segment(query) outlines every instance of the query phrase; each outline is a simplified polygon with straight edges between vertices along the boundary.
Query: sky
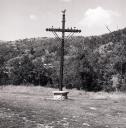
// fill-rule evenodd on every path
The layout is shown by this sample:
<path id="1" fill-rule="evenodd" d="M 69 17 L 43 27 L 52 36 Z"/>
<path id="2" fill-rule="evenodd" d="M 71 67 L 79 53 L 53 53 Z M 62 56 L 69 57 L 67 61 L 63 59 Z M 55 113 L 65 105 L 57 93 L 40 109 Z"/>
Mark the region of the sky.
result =
<path id="1" fill-rule="evenodd" d="M 45 29 L 53 26 L 53 27 L 57 28 L 61 27 L 62 15 L 61 11 L 65 9 L 67 10 L 66 13 L 66 28 L 77 27 L 77 28 L 82 30 L 83 31 L 79 34 L 76 35 L 80 35 L 85 36 L 100 35 L 105 33 L 109 33 L 105 26 L 109 26 L 107 27 L 112 31 L 120 29 L 126 27 L 126 0 L 0 0 L 0 40 L 12 41 L 13 40 L 28 38 L 41 37 L 49 37 L 54 35 L 50 32 L 46 32 Z"/>

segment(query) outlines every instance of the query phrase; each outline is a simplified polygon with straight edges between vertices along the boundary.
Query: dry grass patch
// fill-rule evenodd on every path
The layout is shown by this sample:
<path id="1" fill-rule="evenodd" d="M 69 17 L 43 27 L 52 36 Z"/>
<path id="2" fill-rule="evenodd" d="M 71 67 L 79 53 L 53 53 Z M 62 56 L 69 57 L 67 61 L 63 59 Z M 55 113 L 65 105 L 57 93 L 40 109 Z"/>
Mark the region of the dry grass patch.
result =
<path id="1" fill-rule="evenodd" d="M 115 100 L 126 99 L 126 93 L 120 92 L 113 92 L 109 93 L 105 92 L 99 92 L 95 93 L 91 92 L 88 92 L 88 94 L 91 99 L 102 100 L 108 100 L 106 99 L 110 100 L 108 99 Z"/>
<path id="2" fill-rule="evenodd" d="M 3 86 L 0 88 L 0 92 L 9 93 L 15 93 L 19 94 L 17 93 L 22 94 L 28 94 L 37 95 L 50 96 L 50 93 L 55 89 L 49 88 L 47 88 L 39 86 L 31 86 L 33 85 L 29 86 L 27 86 L 21 85 L 23 86 L 16 86 L 11 85 L 7 86 Z"/>
<path id="3" fill-rule="evenodd" d="M 0 92 L 3 93 L 8 93 L 19 94 L 36 95 L 45 96 L 49 96 L 49 97 L 53 95 L 53 93 L 51 92 L 58 90 L 58 89 L 51 88 L 39 86 L 27 86 L 21 85 L 23 86 L 16 86 L 11 85 L 7 86 L 1 86 L 0 88 Z M 80 98 L 87 98 L 99 100 L 116 99 L 114 100 L 122 99 L 126 99 L 126 93 L 118 92 L 113 92 L 109 93 L 105 92 L 87 92 L 82 90 L 78 90 L 74 89 L 70 90 L 65 89 L 63 90 L 69 91 L 69 97 Z"/>
<path id="4" fill-rule="evenodd" d="M 96 93 L 92 92 L 88 92 L 76 90 L 68 90 L 69 92 L 69 96 L 68 94 L 69 99 L 64 101 L 56 101 L 52 100 L 53 91 L 59 89 L 46 88 L 38 86 L 5 86 L 7 87 L 2 87 L 0 90 L 0 115 L 2 115 L 2 117 L 0 117 L 0 124 L 1 128 L 6 128 L 8 123 L 10 127 L 19 128 L 125 128 L 126 124 L 126 108 L 125 110 L 126 102 L 126 94 L 121 92 L 115 93 L 98 92 Z"/>

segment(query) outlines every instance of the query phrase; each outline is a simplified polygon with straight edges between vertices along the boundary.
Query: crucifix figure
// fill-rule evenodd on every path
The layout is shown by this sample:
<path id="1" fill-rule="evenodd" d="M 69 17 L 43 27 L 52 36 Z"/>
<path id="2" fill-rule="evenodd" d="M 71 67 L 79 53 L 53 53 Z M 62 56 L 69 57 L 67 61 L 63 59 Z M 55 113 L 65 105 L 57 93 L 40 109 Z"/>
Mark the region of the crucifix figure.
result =
<path id="1" fill-rule="evenodd" d="M 57 38 L 61 41 L 61 53 L 60 57 L 61 55 L 60 66 L 60 80 L 59 78 L 60 82 L 59 80 L 60 84 L 59 82 L 60 86 L 59 84 L 59 90 L 62 91 L 63 87 L 63 74 L 64 60 L 64 47 L 65 37 L 65 33 L 71 33 L 66 37 L 69 38 L 75 33 L 79 33 L 82 31 L 74 28 L 72 28 L 68 29 L 70 28 L 66 29 L 65 26 L 65 14 L 66 10 L 63 10 L 62 13 L 62 28 L 52 28 L 54 27 L 50 28 L 47 28 L 46 31 L 51 31 L 56 37 Z M 62 37 L 60 38 L 57 33 L 57 32 L 61 32 L 62 33 Z"/>

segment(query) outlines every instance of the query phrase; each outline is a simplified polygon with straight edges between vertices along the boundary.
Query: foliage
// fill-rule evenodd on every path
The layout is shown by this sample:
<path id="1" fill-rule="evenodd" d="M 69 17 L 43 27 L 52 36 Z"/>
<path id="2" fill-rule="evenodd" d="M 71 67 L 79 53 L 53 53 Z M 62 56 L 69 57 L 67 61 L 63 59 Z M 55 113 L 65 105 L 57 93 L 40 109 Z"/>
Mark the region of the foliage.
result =
<path id="1" fill-rule="evenodd" d="M 121 77 L 119 77 L 119 81 L 120 85 L 119 90 L 126 90 L 126 49 L 126 28 L 106 34 L 100 36 L 96 36 L 84 37 L 83 36 L 77 37 L 73 37 L 73 40 L 69 39 L 65 41 L 64 72 L 64 86 L 69 89 L 74 88 L 81 89 L 89 91 L 100 91 L 98 90 L 113 91 L 113 84 L 112 79 L 113 75 L 117 75 Z M 34 38 L 28 39 L 18 40 L 11 42 L 4 42 L 0 44 L 0 84 L 31 84 L 45 86 L 58 87 L 59 82 L 60 56 L 60 43 L 58 40 L 51 38 L 44 37 L 40 38 Z"/>

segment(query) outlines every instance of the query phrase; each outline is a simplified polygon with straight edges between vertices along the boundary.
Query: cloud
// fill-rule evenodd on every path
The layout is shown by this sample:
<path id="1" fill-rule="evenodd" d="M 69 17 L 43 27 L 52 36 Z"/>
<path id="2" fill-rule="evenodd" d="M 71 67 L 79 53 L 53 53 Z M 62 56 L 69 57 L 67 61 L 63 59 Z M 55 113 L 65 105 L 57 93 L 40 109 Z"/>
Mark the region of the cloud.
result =
<path id="1" fill-rule="evenodd" d="M 95 25 L 96 26 L 101 26 L 102 24 L 102 26 L 106 24 L 106 25 L 110 25 L 111 24 L 113 20 L 112 17 L 114 16 L 118 16 L 119 14 L 110 10 L 106 10 L 101 7 L 98 7 L 94 9 L 89 9 L 85 12 L 84 17 L 79 23 L 81 26 L 85 26 L 92 27 Z"/>
<path id="2" fill-rule="evenodd" d="M 91 31 L 90 33 L 99 34 L 104 33 L 103 30 L 105 27 L 105 25 L 109 25 L 113 24 L 114 20 L 114 17 L 116 17 L 120 16 L 120 14 L 111 10 L 106 10 L 99 6 L 100 7 L 98 7 L 94 9 L 88 9 L 85 13 L 83 19 L 79 22 L 79 26 L 81 27 L 85 27 Z"/>
<path id="3" fill-rule="evenodd" d="M 71 2 L 73 0 L 61 0 L 59 1 L 66 2 Z"/>
<path id="4" fill-rule="evenodd" d="M 35 21 L 38 20 L 37 16 L 33 14 L 30 14 L 29 17 L 30 19 Z"/>

